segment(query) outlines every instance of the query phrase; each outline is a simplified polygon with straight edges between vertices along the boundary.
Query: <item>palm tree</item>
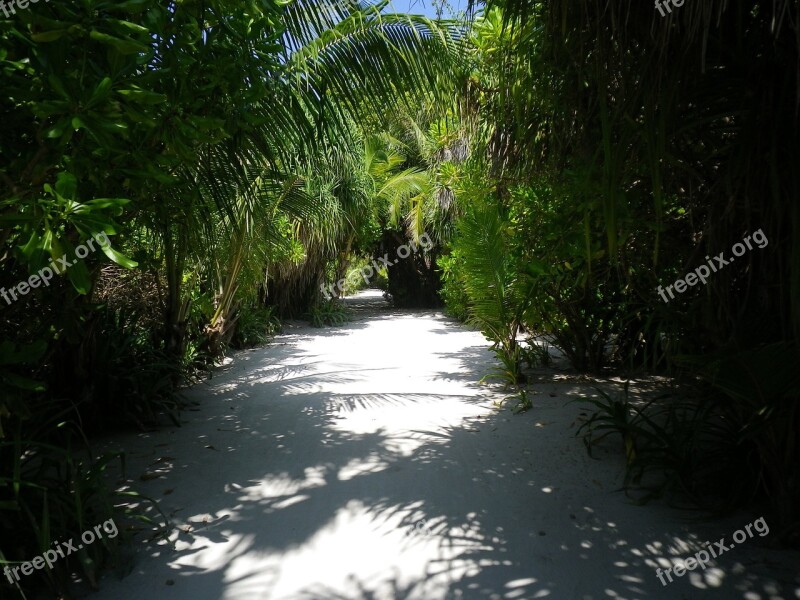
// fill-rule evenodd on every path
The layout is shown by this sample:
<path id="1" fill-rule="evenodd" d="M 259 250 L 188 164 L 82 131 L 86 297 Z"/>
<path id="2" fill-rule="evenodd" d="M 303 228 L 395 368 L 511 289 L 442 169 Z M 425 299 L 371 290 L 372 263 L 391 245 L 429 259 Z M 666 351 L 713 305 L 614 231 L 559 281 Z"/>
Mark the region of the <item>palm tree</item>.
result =
<path id="1" fill-rule="evenodd" d="M 401 97 L 426 97 L 437 101 L 436 92 L 453 81 L 458 33 L 452 24 L 437 24 L 424 18 L 380 14 L 385 3 L 374 6 L 353 2 L 294 3 L 284 8 L 285 32 L 270 71 L 265 72 L 267 92 L 246 108 L 240 101 L 233 119 L 234 133 L 207 147 L 199 158 L 196 172 L 186 172 L 198 185 L 187 190 L 189 196 L 200 200 L 186 205 L 189 227 L 168 226 L 179 238 L 174 242 L 165 234 L 168 290 L 166 330 L 170 347 L 180 348 L 181 343 L 170 338 L 182 334 L 188 307 L 181 297 L 181 249 L 206 247 L 218 251 L 217 244 L 189 239 L 198 232 L 213 230 L 214 215 L 221 210 L 233 250 L 226 254 L 232 262 L 220 267 L 227 273 L 209 331 L 219 335 L 221 324 L 233 322 L 235 286 L 253 234 L 278 238 L 278 232 L 270 229 L 277 211 L 294 222 L 306 252 L 302 276 L 289 286 L 301 294 L 301 305 L 309 303 L 308 290 L 314 288 L 326 259 L 341 252 L 346 254 L 353 239 L 355 216 L 365 211 L 363 194 L 342 161 L 345 153 L 333 146 L 353 137 L 353 121 L 397 103 Z M 302 185 L 292 185 L 293 206 L 287 207 L 279 191 L 286 180 L 297 182 L 308 181 L 303 194 Z M 325 164 L 331 178 L 324 181 L 308 172 Z M 286 304 L 297 306 L 295 294 L 280 291 Z M 253 47 L 253 40 L 241 39 L 242 47 Z M 218 26 L 210 24 L 211 37 Z M 290 284 L 285 277 L 279 283 Z"/>

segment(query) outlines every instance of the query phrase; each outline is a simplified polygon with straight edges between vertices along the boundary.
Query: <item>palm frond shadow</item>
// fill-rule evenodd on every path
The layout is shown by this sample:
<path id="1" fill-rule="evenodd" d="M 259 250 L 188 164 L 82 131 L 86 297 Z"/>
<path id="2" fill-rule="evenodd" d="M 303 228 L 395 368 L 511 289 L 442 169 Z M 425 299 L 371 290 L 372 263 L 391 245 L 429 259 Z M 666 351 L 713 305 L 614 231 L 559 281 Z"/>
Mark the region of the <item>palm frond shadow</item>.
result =
<path id="1" fill-rule="evenodd" d="M 688 552 L 677 543 L 666 543 L 670 532 L 654 531 L 632 543 L 630 526 L 620 522 L 630 511 L 614 512 L 600 494 L 597 504 L 584 502 L 592 478 L 613 480 L 615 466 L 591 460 L 579 451 L 568 486 L 553 471 L 548 455 L 568 452 L 564 447 L 581 442 L 557 429 L 531 427 L 530 414 L 512 418 L 506 411 L 493 411 L 453 426 L 428 425 L 389 430 L 369 425 L 380 412 L 389 411 L 401 418 L 405 409 L 455 400 L 467 405 L 486 404 L 486 398 L 468 391 L 459 395 L 379 392 L 323 391 L 322 382 L 344 387 L 360 380 L 358 369 L 318 373 L 314 352 L 295 343 L 251 351 L 246 357 L 257 378 L 231 371 L 225 380 L 214 381 L 215 395 L 204 389 L 190 390 L 189 397 L 196 395 L 201 412 L 184 424 L 180 443 L 166 430 L 139 439 L 173 458 L 160 478 L 142 482 L 142 492 L 163 497 L 161 505 L 179 531 L 168 543 L 152 543 L 143 547 L 149 565 L 144 571 L 149 579 L 162 573 L 203 598 L 276 596 L 285 561 L 296 560 L 303 548 L 324 546 L 341 586 L 306 569 L 308 581 L 292 597 L 361 600 L 377 598 L 577 597 L 599 583 L 619 596 L 640 595 L 643 587 L 659 586 L 653 568 Z M 741 585 L 760 590 L 779 583 L 749 571 L 724 578 L 718 591 L 730 594 Z M 439 358 L 451 361 L 458 375 L 487 363 L 478 348 L 465 348 L 465 352 Z M 225 485 L 209 489 L 189 485 L 205 472 L 224 472 Z M 360 566 L 383 549 L 389 562 L 368 578 Z M 218 547 L 225 559 L 199 569 L 200 549 Z M 149 455 L 131 459 L 131 472 L 155 459 Z M 503 443 L 514 444 L 520 452 L 497 452 Z M 244 403 L 257 403 L 258 410 L 240 414 Z M 413 532 L 424 519 L 428 533 Z M 472 371 L 473 386 L 481 373 Z"/>

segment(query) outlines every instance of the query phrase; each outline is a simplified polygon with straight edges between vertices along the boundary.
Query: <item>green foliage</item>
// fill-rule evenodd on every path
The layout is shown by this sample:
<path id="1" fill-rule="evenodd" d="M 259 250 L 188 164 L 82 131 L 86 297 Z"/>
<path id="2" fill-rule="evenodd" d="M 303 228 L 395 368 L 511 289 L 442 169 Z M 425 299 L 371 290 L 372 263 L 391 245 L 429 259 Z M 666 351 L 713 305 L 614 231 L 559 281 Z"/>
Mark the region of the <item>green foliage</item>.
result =
<path id="1" fill-rule="evenodd" d="M 600 398 L 586 398 L 580 399 L 593 406 L 596 410 L 577 430 L 576 435 L 581 436 L 589 454 L 591 455 L 593 446 L 600 443 L 607 437 L 613 434 L 618 434 L 621 438 L 625 451 L 627 462 L 629 469 L 637 459 L 636 432 L 648 433 L 640 425 L 644 420 L 639 409 L 631 405 L 628 393 L 629 382 L 626 383 L 621 397 L 614 398 L 602 389 L 596 388 Z"/>
<path id="2" fill-rule="evenodd" d="M 591 211 L 585 215 L 585 206 L 575 200 L 584 198 L 593 191 L 581 180 L 568 175 L 560 185 L 517 186 L 511 190 L 511 219 L 517 232 L 514 251 L 519 256 L 530 300 L 522 320 L 528 329 L 552 338 L 578 371 L 599 371 L 608 360 L 606 349 L 613 332 L 619 330 L 627 307 L 619 278 L 620 269 L 612 266 L 603 247 L 605 233 L 591 225 Z"/>
<path id="3" fill-rule="evenodd" d="M 401 102 L 437 101 L 447 93 L 460 54 L 458 25 L 379 13 L 382 8 L 353 1 L 287 2 L 280 0 L 238 3 L 223 0 L 173 4 L 147 0 L 119 2 L 42 3 L 0 21 L 0 120 L 0 283 L 8 288 L 60 257 L 75 263 L 52 281 L 2 309 L 0 357 L 0 442 L 18 418 L 44 422 L 44 415 L 75 408 L 76 436 L 114 423 L 152 427 L 165 415 L 176 421 L 181 402 L 175 392 L 195 369 L 206 367 L 230 346 L 260 343 L 277 327 L 272 311 L 247 309 L 274 301 L 305 311 L 316 302 L 316 289 L 327 262 L 349 254 L 368 254 L 380 233 L 372 201 L 375 190 L 364 163 L 362 124 Z M 24 553 L 6 549 L 7 540 L 39 539 L 36 529 L 47 519 L 60 521 L 72 537 L 88 516 L 77 509 L 71 518 L 56 515 L 53 502 L 80 495 L 64 481 L 31 471 L 27 490 L 43 494 L 31 511 L 35 516 L 2 533 L 2 553 L 15 561 Z M 75 469 L 64 442 L 49 430 L 17 435 L 20 445 L 2 447 L 1 482 L 27 453 L 47 461 L 47 469 Z M 110 241 L 83 258 L 75 254 L 81 243 L 103 236 Z M 317 309 L 321 323 L 342 322 L 342 310 L 329 306 Z M 102 482 L 93 477 L 92 487 L 99 495 Z M 91 582 L 95 567 L 86 567 L 84 573 Z"/>
<path id="4" fill-rule="evenodd" d="M 731 469 L 723 480 L 730 488 L 728 503 L 733 504 L 755 497 L 765 497 L 770 503 L 777 521 L 782 524 L 782 540 L 796 545 L 800 544 L 800 439 L 800 373 L 796 367 L 800 362 L 800 351 L 794 342 L 779 342 L 746 349 L 723 350 L 710 355 L 677 357 L 681 365 L 694 367 L 707 387 L 707 395 L 719 401 L 723 425 L 714 431 L 714 456 Z M 739 460 L 730 460 L 735 455 Z"/>
<path id="5" fill-rule="evenodd" d="M 0 442 L 0 566 L 17 566 L 53 547 L 53 543 L 78 538 L 84 531 L 113 518 L 120 535 L 111 538 L 106 535 L 92 544 L 86 545 L 75 554 L 59 560 L 52 570 L 37 571 L 22 582 L 22 590 L 42 585 L 56 592 L 66 593 L 73 572 L 78 572 L 94 586 L 101 568 L 111 565 L 121 566 L 119 549 L 129 537 L 127 530 L 137 522 L 149 527 L 161 526 L 145 514 L 145 504 L 153 501 L 132 491 L 115 491 L 109 488 L 109 471 L 124 474 L 124 458 L 122 454 L 108 454 L 94 459 L 85 447 L 85 440 L 68 411 L 46 413 L 59 408 L 50 402 L 33 412 L 38 415 L 48 414 L 48 418 L 36 421 L 13 419 L 9 436 Z M 0 590 L 11 590 L 4 577 L 0 584 Z M 129 508 L 119 508 L 124 502 Z M 114 463 L 119 463 L 119 467 L 111 468 Z"/>
<path id="6" fill-rule="evenodd" d="M 240 309 L 237 315 L 236 328 L 230 344 L 234 348 L 246 348 L 259 346 L 268 343 L 273 336 L 281 331 L 281 322 L 276 315 L 274 307 L 264 308 L 246 308 Z"/>
<path id="7" fill-rule="evenodd" d="M 372 257 L 363 257 L 348 262 L 347 273 L 345 280 L 345 286 L 343 291 L 343 295 L 351 295 L 363 289 L 374 288 L 386 290 L 387 286 L 387 271 L 385 266 L 381 266 L 375 270 Z M 366 269 L 365 274 L 374 273 L 365 279 L 362 269 Z"/>
<path id="8" fill-rule="evenodd" d="M 552 359 L 547 342 L 539 343 L 533 339 L 529 339 L 526 346 L 520 346 L 520 352 L 521 360 L 527 364 L 528 368 L 544 367 L 547 368 L 552 365 Z"/>
<path id="9" fill-rule="evenodd" d="M 681 401 L 662 395 L 645 403 L 635 404 L 629 399 L 627 381 L 622 394 L 616 398 L 597 388 L 600 398 L 580 399 L 596 409 L 592 416 L 580 426 L 576 434 L 581 436 L 590 455 L 593 447 L 615 433 L 619 436 L 625 452 L 627 466 L 624 484 L 628 490 L 641 492 L 636 499 L 643 503 L 668 492 L 681 494 L 676 499 L 684 502 L 688 499 L 697 503 L 707 503 L 716 460 L 720 457 L 707 437 L 714 434 L 713 428 L 708 427 L 708 416 L 712 414 L 712 404 L 704 402 Z M 727 468 L 718 464 L 716 468 L 717 474 Z"/>
<path id="10" fill-rule="evenodd" d="M 525 380 L 520 363 L 520 348 L 517 340 L 522 312 L 527 302 L 526 293 L 520 284 L 518 264 L 509 250 L 509 243 L 512 236 L 508 221 L 504 219 L 496 205 L 488 202 L 482 203 L 475 202 L 465 209 L 465 214 L 458 222 L 459 235 L 455 246 L 463 261 L 464 291 L 469 301 L 469 323 L 478 327 L 487 338 L 495 342 L 493 349 L 500 362 L 498 373 L 508 384 L 515 385 Z"/>
<path id="11" fill-rule="evenodd" d="M 794 72 L 785 65 L 798 63 L 800 44 L 784 17 L 794 9 L 791 2 L 698 3 L 663 19 L 652 8 L 623 0 L 612 0 L 600 12 L 592 2 L 489 0 L 476 20 L 470 40 L 474 68 L 463 94 L 461 114 L 474 158 L 458 172 L 456 191 L 460 207 L 489 202 L 507 228 L 495 227 L 491 210 L 482 215 L 484 226 L 503 240 L 480 239 L 469 207 L 463 221 L 476 230 L 457 235 L 445 264 L 443 296 L 453 312 L 483 321 L 483 328 L 500 349 L 515 311 L 526 330 L 557 345 L 579 371 L 597 371 L 613 366 L 662 370 L 706 380 L 710 387 L 686 399 L 637 405 L 603 396 L 590 423 L 597 433 L 620 432 L 629 458 L 629 485 L 655 486 L 654 494 L 675 489 L 704 502 L 716 485 L 719 504 L 730 506 L 766 499 L 791 539 L 797 530 L 798 478 L 796 384 L 787 374 L 796 371 L 800 313 L 800 263 L 797 202 L 786 201 L 800 196 L 796 111 L 799 93 Z M 760 228 L 769 240 L 769 251 L 748 253 L 667 304 L 656 292 L 714 256 Z M 514 361 L 513 352 L 505 350 L 506 371 Z M 482 305 L 471 304 L 483 288 Z M 485 327 L 490 319 L 505 326 Z M 483 184 L 490 193 L 475 193 Z"/>
<path id="12" fill-rule="evenodd" d="M 92 346 L 86 348 L 93 393 L 86 412 L 86 425 L 92 429 L 100 423 L 104 425 L 132 423 L 145 430 L 156 425 L 166 416 L 176 427 L 182 403 L 175 385 L 185 381 L 184 365 L 174 362 L 158 345 L 154 345 L 151 334 L 141 325 L 138 317 L 134 314 L 100 309 L 96 314 L 96 334 L 92 339 Z"/>
<path id="13" fill-rule="evenodd" d="M 625 484 L 628 489 L 639 493 L 638 499 L 643 502 L 669 493 L 678 502 L 690 501 L 697 505 L 717 510 L 731 510 L 744 503 L 768 500 L 775 511 L 774 518 L 783 524 L 780 537 L 787 545 L 800 543 L 800 524 L 797 464 L 800 448 L 797 442 L 798 411 L 797 400 L 800 395 L 800 382 L 796 369 L 782 358 L 800 359 L 796 348 L 782 343 L 744 352 L 731 352 L 715 357 L 684 357 L 681 361 L 698 365 L 705 381 L 693 394 L 681 399 L 667 393 L 647 402 L 635 403 L 629 399 L 627 382 L 621 396 L 614 398 L 599 388 L 600 398 L 584 398 L 596 410 L 577 430 L 588 450 L 613 434 L 621 438 L 627 461 Z"/>
<path id="14" fill-rule="evenodd" d="M 376 274 L 371 280 L 370 286 L 377 289 L 387 292 L 389 287 L 388 274 L 388 270 L 382 266 L 376 272 Z"/>
<path id="15" fill-rule="evenodd" d="M 438 263 L 442 270 L 442 286 L 440 294 L 445 304 L 446 313 L 450 316 L 465 322 L 469 317 L 469 298 L 465 290 L 464 283 L 465 276 L 463 262 L 458 249 L 453 249 L 448 255 L 440 257 Z"/>
<path id="16" fill-rule="evenodd" d="M 529 410 L 533 408 L 533 404 L 532 401 L 528 395 L 528 390 L 522 387 L 519 391 L 519 401 L 515 406 L 513 410 L 516 414 L 520 414 Z"/>
<path id="17" fill-rule="evenodd" d="M 47 348 L 47 344 L 42 339 L 20 348 L 16 347 L 14 343 L 4 339 L 0 344 L 0 440 L 4 439 L 3 419 L 15 416 L 30 416 L 28 401 L 35 393 L 46 391 L 46 385 L 42 382 L 31 378 L 27 372 L 26 365 L 34 364 L 41 359 Z"/>
<path id="18" fill-rule="evenodd" d="M 307 315 L 311 326 L 321 328 L 327 326 L 337 326 L 341 325 L 349 320 L 349 314 L 345 307 L 337 300 L 334 299 L 312 307 Z"/>

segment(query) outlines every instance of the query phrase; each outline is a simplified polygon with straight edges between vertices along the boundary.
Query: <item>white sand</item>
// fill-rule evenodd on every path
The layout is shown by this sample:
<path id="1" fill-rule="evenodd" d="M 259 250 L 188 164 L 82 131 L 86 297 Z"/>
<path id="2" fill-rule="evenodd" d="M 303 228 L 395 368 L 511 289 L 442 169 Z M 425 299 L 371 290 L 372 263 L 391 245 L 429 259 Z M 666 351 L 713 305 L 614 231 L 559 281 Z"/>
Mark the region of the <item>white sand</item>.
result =
<path id="1" fill-rule="evenodd" d="M 493 364 L 485 338 L 434 312 L 376 310 L 380 296 L 366 291 L 355 302 L 373 306 L 344 327 L 324 330 L 296 326 L 263 349 L 239 353 L 208 382 L 194 387 L 187 395 L 199 405 L 185 414 L 183 427 L 112 439 L 106 447 L 129 451 L 129 473 L 137 489 L 158 499 L 176 527 L 171 544 L 134 540 L 139 553 L 127 578 L 105 577 L 95 600 L 340 600 L 693 598 L 800 599 L 800 556 L 765 549 L 769 537 L 754 537 L 726 553 L 704 571 L 698 569 L 662 587 L 654 567 L 676 565 L 693 553 L 692 545 L 727 537 L 760 515 L 699 523 L 694 515 L 655 505 L 634 507 L 619 490 L 622 462 L 618 452 L 606 453 L 601 460 L 590 459 L 574 432 L 582 405 L 566 402 L 578 394 L 592 393 L 591 386 L 566 377 L 535 385 L 534 409 L 518 417 L 491 404 L 501 396 L 496 388 L 477 383 Z M 140 474 L 161 472 L 160 478 L 139 482 Z"/>

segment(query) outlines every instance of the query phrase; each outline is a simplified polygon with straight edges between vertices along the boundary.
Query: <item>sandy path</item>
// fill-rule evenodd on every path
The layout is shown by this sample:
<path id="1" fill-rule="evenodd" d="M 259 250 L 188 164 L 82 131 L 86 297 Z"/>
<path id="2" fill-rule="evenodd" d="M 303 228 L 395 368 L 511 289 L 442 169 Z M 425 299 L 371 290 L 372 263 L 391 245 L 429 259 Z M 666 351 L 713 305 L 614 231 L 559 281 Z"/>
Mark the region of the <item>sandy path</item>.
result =
<path id="1" fill-rule="evenodd" d="M 161 478 L 136 483 L 136 488 L 159 499 L 175 525 L 188 532 L 173 533 L 170 543 L 133 542 L 140 552 L 127 578 L 105 577 L 94 600 L 355 600 L 682 598 L 800 598 L 798 572 L 772 562 L 800 565 L 797 555 L 776 554 L 763 547 L 768 538 L 755 537 L 728 552 L 705 571 L 696 570 L 663 587 L 654 570 L 692 555 L 686 544 L 726 538 L 759 515 L 706 523 L 687 520 L 692 516 L 658 506 L 635 507 L 616 489 L 621 477 L 619 457 L 590 460 L 575 433 L 574 422 L 583 408 L 565 401 L 592 388 L 561 380 L 536 385 L 535 408 L 520 417 L 491 406 L 497 392 L 477 381 L 492 365 L 484 338 L 431 311 L 399 312 L 383 308 L 378 295 L 366 292 L 356 300 L 363 305 L 355 321 L 336 329 L 294 328 L 264 349 L 240 353 L 208 382 L 194 387 L 188 396 L 199 403 L 196 410 L 185 413 L 183 427 L 113 439 L 107 447 L 128 450 L 130 475 L 161 472 Z"/>

